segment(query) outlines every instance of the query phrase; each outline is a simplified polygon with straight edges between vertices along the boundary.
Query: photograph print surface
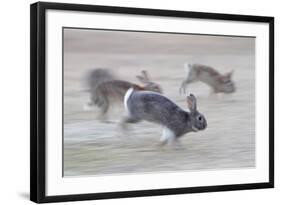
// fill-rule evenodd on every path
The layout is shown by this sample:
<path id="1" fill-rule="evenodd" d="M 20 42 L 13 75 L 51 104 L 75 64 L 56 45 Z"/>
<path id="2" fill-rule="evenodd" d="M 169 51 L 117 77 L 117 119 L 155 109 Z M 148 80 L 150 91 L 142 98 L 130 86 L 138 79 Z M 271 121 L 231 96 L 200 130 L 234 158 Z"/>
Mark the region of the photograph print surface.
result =
<path id="1" fill-rule="evenodd" d="M 255 167 L 255 38 L 248 36 L 223 36 L 180 33 L 166 33 L 139 31 L 100 30 L 96 29 L 74 28 L 63 28 L 63 173 L 65 177 L 117 174 L 151 173 L 231 169 L 239 169 Z"/>

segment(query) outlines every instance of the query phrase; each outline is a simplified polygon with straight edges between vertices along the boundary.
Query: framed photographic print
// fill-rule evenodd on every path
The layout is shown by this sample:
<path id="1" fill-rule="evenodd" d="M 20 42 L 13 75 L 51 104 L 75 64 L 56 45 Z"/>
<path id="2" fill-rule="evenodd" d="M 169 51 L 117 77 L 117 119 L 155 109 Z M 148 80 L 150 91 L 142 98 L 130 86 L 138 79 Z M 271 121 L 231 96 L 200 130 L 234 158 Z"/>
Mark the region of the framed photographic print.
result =
<path id="1" fill-rule="evenodd" d="M 236 15 L 152 9 L 40 2 L 31 5 L 31 137 L 30 198 L 34 203 L 116 198 L 251 189 L 274 187 L 274 17 Z"/>

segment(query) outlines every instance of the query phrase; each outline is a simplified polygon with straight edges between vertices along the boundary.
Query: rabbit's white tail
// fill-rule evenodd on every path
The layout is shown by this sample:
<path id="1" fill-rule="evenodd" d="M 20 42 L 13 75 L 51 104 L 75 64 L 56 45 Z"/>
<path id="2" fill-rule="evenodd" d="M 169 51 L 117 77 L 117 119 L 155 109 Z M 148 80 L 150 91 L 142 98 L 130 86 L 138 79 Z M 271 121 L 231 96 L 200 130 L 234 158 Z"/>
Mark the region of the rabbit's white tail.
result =
<path id="1" fill-rule="evenodd" d="M 128 105 L 127 104 L 128 100 L 133 92 L 134 90 L 134 88 L 129 88 L 126 93 L 124 97 L 124 105 L 127 112 L 130 111 L 128 109 Z"/>

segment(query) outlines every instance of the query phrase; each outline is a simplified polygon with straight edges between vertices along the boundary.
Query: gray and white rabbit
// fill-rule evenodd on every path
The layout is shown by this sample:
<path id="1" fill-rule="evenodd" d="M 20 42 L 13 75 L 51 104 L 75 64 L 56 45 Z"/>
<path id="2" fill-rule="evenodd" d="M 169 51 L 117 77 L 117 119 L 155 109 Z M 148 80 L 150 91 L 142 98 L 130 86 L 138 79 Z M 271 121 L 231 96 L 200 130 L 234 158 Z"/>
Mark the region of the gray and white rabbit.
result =
<path id="1" fill-rule="evenodd" d="M 185 69 L 187 73 L 186 77 L 183 81 L 180 88 L 180 93 L 185 93 L 187 85 L 193 82 L 200 81 L 208 85 L 212 88 L 214 93 L 231 93 L 235 92 L 236 89 L 235 84 L 232 79 L 233 70 L 224 74 L 221 74 L 216 70 L 212 67 L 206 65 L 198 64 L 190 64 L 186 63 L 185 65 Z"/>
<path id="2" fill-rule="evenodd" d="M 101 109 L 100 117 L 104 117 L 112 103 L 122 102 L 124 97 L 127 90 L 132 87 L 136 90 L 148 90 L 157 92 L 161 93 L 162 90 L 159 84 L 152 82 L 146 70 L 141 71 L 141 75 L 135 77 L 144 85 L 139 85 L 134 83 L 123 80 L 118 79 L 107 69 L 96 69 L 91 71 L 88 75 L 88 83 L 90 95 L 90 101 L 87 105 L 87 107 L 95 105 Z"/>
<path id="3" fill-rule="evenodd" d="M 180 137 L 189 132 L 196 132 L 200 130 L 204 130 L 207 126 L 207 122 L 204 116 L 197 109 L 197 105 L 195 96 L 191 93 L 187 98 L 187 104 L 190 112 L 185 111 L 173 102 L 168 98 L 161 94 L 149 91 L 137 91 L 131 88 L 126 92 L 124 99 L 124 105 L 127 112 L 127 116 L 123 120 L 122 124 L 124 128 L 127 123 L 136 123 L 143 120 L 159 124 L 163 126 L 163 130 L 161 140 L 160 138 L 162 144 L 170 143 L 176 140 Z"/>

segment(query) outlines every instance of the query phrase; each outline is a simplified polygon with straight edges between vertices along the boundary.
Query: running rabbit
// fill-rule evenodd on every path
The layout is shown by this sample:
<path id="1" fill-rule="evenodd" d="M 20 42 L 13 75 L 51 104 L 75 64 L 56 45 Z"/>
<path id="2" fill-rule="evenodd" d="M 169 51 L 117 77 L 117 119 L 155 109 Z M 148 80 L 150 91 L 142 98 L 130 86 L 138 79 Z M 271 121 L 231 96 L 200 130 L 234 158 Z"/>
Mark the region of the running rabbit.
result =
<path id="1" fill-rule="evenodd" d="M 198 64 L 185 64 L 185 69 L 187 73 L 187 75 L 185 79 L 182 83 L 180 89 L 180 93 L 183 91 L 184 94 L 186 92 L 186 88 L 188 84 L 193 82 L 200 81 L 208 85 L 213 89 L 214 93 L 232 93 L 236 91 L 235 84 L 231 79 L 233 72 L 233 71 L 223 74 L 221 74 L 213 68 L 209 66 Z"/>
<path id="2" fill-rule="evenodd" d="M 170 143 L 174 141 L 185 134 L 189 132 L 196 132 L 200 130 L 204 130 L 207 126 L 207 122 L 205 118 L 202 114 L 198 112 L 197 107 L 195 95 L 191 94 L 187 97 L 187 104 L 190 112 L 185 111 L 169 99 L 161 94 L 149 91 L 137 91 L 133 88 L 130 88 L 126 93 L 124 100 L 124 105 L 127 112 L 127 117 L 123 118 L 122 125 L 124 129 L 127 123 L 136 123 L 143 120 L 159 124 L 163 126 L 163 130 L 161 140 L 162 144 Z"/>
<path id="3" fill-rule="evenodd" d="M 91 73 L 89 81 L 90 88 L 91 100 L 88 104 L 89 107 L 95 105 L 101 108 L 101 117 L 103 117 L 107 112 L 111 103 L 122 102 L 125 94 L 128 89 L 132 87 L 136 90 L 148 90 L 157 92 L 161 93 L 162 91 L 161 87 L 157 84 L 151 81 L 148 75 L 147 71 L 141 71 L 141 76 L 136 76 L 140 81 L 144 85 L 139 85 L 126 81 L 122 80 L 118 80 L 106 69 L 98 69 L 100 70 L 95 70 Z"/>

